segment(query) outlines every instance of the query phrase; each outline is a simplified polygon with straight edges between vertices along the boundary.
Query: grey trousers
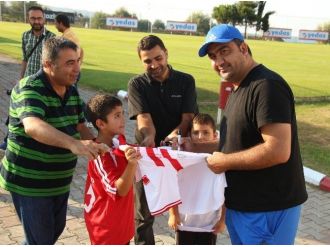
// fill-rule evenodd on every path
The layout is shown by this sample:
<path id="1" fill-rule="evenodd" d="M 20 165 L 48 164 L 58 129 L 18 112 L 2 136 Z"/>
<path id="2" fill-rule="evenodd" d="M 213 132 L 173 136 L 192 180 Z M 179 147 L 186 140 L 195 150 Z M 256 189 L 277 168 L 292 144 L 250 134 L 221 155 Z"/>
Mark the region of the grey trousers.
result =
<path id="1" fill-rule="evenodd" d="M 141 181 L 134 183 L 135 203 L 135 232 L 134 241 L 136 245 L 155 245 L 155 241 L 154 237 L 153 228 L 152 228 L 154 221 L 154 216 L 151 215 L 148 206 L 142 181 Z"/>

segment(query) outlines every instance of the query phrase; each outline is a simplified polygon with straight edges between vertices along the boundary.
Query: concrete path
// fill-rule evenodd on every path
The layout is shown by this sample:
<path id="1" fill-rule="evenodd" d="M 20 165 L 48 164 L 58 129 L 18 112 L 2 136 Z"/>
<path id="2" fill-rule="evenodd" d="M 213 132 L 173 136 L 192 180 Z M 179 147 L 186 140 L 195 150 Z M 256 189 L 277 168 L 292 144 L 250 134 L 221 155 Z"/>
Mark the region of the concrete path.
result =
<path id="1" fill-rule="evenodd" d="M 330 244 L 330 193 L 322 191 L 313 186 L 307 185 L 309 197 L 308 201 L 304 204 L 302 215 L 296 240 L 296 244 Z M 67 215 L 67 222 L 65 230 L 59 239 L 57 244 L 83 245 L 90 244 L 83 217 L 83 194 L 86 176 L 86 167 L 87 161 L 83 158 L 79 158 L 78 163 L 72 184 Z M 10 196 L 8 192 L 0 188 L 0 244 L 11 245 L 21 244 L 23 237 L 23 232 L 22 227 L 16 215 Z M 18 78 L 20 69 L 18 62 L 6 56 L 0 54 L 0 138 L 1 142 L 7 130 L 4 124 L 7 115 L 9 99 L 5 91 L 12 88 Z M 175 244 L 174 236 L 174 232 L 167 227 L 167 213 L 157 217 L 154 227 L 155 236 L 157 245 L 170 245 Z M 134 142 L 133 136 L 135 123 L 128 120 L 126 126 L 126 136 L 129 142 Z M 224 244 L 229 245 L 230 243 L 227 232 L 218 236 L 217 244 Z M 81 89 L 81 95 L 86 101 L 96 92 L 85 89 Z"/>

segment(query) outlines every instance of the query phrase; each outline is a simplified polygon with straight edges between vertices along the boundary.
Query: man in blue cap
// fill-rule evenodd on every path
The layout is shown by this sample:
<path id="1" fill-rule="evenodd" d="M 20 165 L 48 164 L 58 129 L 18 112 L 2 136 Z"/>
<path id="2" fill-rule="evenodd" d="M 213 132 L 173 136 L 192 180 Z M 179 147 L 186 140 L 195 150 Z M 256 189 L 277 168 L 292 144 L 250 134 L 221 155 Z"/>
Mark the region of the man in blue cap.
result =
<path id="1" fill-rule="evenodd" d="M 229 25 L 222 24 L 214 27 L 208 32 L 205 42 L 199 50 L 199 56 L 208 55 L 213 68 L 223 79 L 234 83 L 234 89 L 229 98 L 220 123 L 220 142 L 218 152 L 207 158 L 209 168 L 216 173 L 226 172 L 226 177 L 228 186 L 225 191 L 226 217 L 226 224 L 233 244 L 293 244 L 297 230 L 301 209 L 301 204 L 307 200 L 307 195 L 298 140 L 294 101 L 294 96 L 288 84 L 281 76 L 255 61 L 239 30 Z"/>

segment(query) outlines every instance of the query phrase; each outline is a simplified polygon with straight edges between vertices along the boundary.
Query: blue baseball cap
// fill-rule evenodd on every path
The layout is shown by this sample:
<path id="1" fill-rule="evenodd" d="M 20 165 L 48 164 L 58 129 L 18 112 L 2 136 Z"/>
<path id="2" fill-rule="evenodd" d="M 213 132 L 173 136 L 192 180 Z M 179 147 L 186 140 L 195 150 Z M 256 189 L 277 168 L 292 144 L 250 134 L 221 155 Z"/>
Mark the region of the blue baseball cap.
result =
<path id="1" fill-rule="evenodd" d="M 206 56 L 208 45 L 211 43 L 226 43 L 231 41 L 234 39 L 238 39 L 242 41 L 244 41 L 244 39 L 242 35 L 238 29 L 230 25 L 226 24 L 222 24 L 214 26 L 210 29 L 206 36 L 204 44 L 200 48 L 198 53 L 200 57 Z"/>

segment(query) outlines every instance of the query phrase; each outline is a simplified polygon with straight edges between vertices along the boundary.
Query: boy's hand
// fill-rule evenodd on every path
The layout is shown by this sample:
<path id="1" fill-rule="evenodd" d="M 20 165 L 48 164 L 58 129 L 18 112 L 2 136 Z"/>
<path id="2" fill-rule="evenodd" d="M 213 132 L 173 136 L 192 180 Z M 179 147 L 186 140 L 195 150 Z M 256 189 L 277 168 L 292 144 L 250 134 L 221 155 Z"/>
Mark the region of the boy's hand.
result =
<path id="1" fill-rule="evenodd" d="M 139 152 L 132 147 L 127 147 L 124 152 L 125 152 L 125 156 L 129 164 L 137 164 L 137 162 L 141 157 L 141 156 L 140 152 Z"/>
<path id="2" fill-rule="evenodd" d="M 213 233 L 216 234 L 221 233 L 225 230 L 226 224 L 225 226 L 225 221 L 220 219 L 214 226 L 213 229 Z"/>
<path id="3" fill-rule="evenodd" d="M 173 214 L 170 214 L 168 222 L 168 226 L 172 229 L 176 231 L 178 227 L 178 226 L 181 222 L 180 221 L 180 217 Z"/>

